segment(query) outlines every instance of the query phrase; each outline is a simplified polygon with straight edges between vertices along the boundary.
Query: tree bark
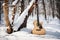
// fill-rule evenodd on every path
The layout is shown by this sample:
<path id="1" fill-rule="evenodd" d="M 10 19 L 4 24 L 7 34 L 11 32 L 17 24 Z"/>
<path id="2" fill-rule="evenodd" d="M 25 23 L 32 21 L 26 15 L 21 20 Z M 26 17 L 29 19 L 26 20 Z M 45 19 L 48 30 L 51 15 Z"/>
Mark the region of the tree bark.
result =
<path id="1" fill-rule="evenodd" d="M 8 0 L 3 0 L 6 2 L 4 3 L 3 4 L 3 9 L 4 13 L 5 21 L 7 28 L 7 33 L 9 33 L 9 34 L 13 32 L 13 30 L 8 17 L 9 9 L 8 4 Z"/>
<path id="2" fill-rule="evenodd" d="M 21 14 L 24 10 L 24 0 L 22 0 L 21 3 L 21 11 L 20 16 Z"/>
<path id="3" fill-rule="evenodd" d="M 4 3 L 8 3 L 9 0 L 4 0 Z"/>
<path id="4" fill-rule="evenodd" d="M 54 0 L 50 0 L 50 4 L 52 9 L 52 16 L 54 19 L 54 8 L 55 10 Z"/>
<path id="5" fill-rule="evenodd" d="M 44 0 L 42 0 L 43 7 L 45 16 L 46 21 L 47 20 L 46 13 L 45 5 Z"/>
<path id="6" fill-rule="evenodd" d="M 57 16 L 60 20 L 60 0 L 56 0 L 56 5 L 58 14 L 57 15 Z"/>
<path id="7" fill-rule="evenodd" d="M 16 10 L 16 6 L 13 6 L 12 15 L 12 26 L 14 21 Z"/>
<path id="8" fill-rule="evenodd" d="M 0 3 L 0 21 L 1 21 L 1 1 Z M 1 23 L 1 22 L 0 22 L 0 23 Z"/>

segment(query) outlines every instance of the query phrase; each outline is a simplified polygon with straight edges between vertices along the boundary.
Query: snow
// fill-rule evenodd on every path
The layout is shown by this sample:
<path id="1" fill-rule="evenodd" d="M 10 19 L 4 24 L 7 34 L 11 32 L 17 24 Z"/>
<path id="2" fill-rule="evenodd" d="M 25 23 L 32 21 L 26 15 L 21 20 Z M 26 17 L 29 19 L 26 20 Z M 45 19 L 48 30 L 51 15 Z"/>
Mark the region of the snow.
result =
<path id="1" fill-rule="evenodd" d="M 6 4 L 4 3 L 1 5 L 4 6 Z"/>
<path id="2" fill-rule="evenodd" d="M 6 26 L 4 25 L 3 24 L 0 28 L 0 40 L 60 40 L 60 26 L 58 19 L 56 17 L 50 21 L 49 22 L 48 24 L 47 22 L 44 18 L 43 15 L 40 15 L 39 18 L 41 18 L 40 21 L 43 21 L 43 28 L 45 28 L 46 32 L 46 34 L 44 35 L 39 35 L 31 34 L 31 30 L 34 28 L 33 21 L 36 20 L 36 15 L 32 16 L 34 17 L 30 16 L 29 17 L 27 23 L 27 27 L 22 29 L 20 30 L 22 31 L 15 32 L 11 34 L 7 34 L 6 31 Z M 57 25 L 58 23 L 59 25 Z M 55 20 L 57 21 L 54 21 Z M 53 22 L 53 23 L 52 24 L 52 22 Z"/>
<path id="3" fill-rule="evenodd" d="M 15 22 L 14 20 L 14 24 L 16 24 L 14 26 L 18 28 L 23 22 L 25 18 L 28 14 L 28 11 L 35 1 L 36 0 L 32 0 L 25 10 L 23 12 L 18 18 Z"/>
<path id="4" fill-rule="evenodd" d="M 16 5 L 18 1 L 19 0 L 15 0 L 12 4 L 12 5 Z"/>
<path id="5" fill-rule="evenodd" d="M 43 21 L 43 27 L 46 31 L 46 34 L 44 35 L 39 35 L 31 34 L 31 32 L 34 27 L 33 23 L 34 21 L 35 19 L 36 21 L 36 17 L 35 13 L 33 17 L 31 16 L 29 16 L 27 23 L 27 27 L 22 29 L 21 30 L 21 31 L 11 33 L 13 34 L 8 34 L 6 33 L 6 29 L 7 29 L 5 24 L 3 23 L 5 22 L 0 22 L 3 24 L 0 24 L 0 40 L 60 40 L 60 20 L 56 17 L 53 19 L 50 15 L 49 17 L 46 21 L 43 14 L 42 16 L 41 13 L 39 17 L 40 21 Z M 14 24 L 14 30 L 18 30 L 17 29 L 23 21 L 25 17 L 25 15 L 28 15 L 28 11 L 32 4 L 33 4 L 34 0 L 32 1 L 31 2 L 25 10 L 21 15 L 20 17 L 18 13 L 15 15 Z M 12 14 L 9 14 L 9 17 L 10 19 Z M 4 18 L 1 19 L 4 21 Z M 11 13 L 11 11 L 9 12 Z M 17 18 L 18 16 L 18 20 Z M 18 0 L 16 0 L 16 1 L 17 1 Z M 24 16 L 23 17 L 23 15 L 24 15 Z M 11 22 L 11 19 L 10 20 Z"/>

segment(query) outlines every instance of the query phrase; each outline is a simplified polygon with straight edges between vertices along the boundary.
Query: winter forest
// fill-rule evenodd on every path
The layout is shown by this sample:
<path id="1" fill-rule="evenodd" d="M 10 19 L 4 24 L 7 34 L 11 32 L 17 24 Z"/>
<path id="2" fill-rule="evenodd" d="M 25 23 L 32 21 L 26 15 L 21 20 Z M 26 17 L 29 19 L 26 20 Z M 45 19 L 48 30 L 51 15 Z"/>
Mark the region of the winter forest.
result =
<path id="1" fill-rule="evenodd" d="M 60 40 L 60 0 L 0 0 L 0 40 Z"/>

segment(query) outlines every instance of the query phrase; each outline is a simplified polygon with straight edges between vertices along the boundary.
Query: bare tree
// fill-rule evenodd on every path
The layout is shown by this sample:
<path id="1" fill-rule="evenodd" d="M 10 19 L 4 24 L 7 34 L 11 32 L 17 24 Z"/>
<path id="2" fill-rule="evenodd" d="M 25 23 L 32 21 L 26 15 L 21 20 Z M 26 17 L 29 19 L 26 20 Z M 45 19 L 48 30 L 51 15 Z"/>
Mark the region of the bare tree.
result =
<path id="1" fill-rule="evenodd" d="M 13 6 L 12 15 L 12 26 L 14 21 L 16 10 L 16 5 Z"/>
<path id="2" fill-rule="evenodd" d="M 57 12 L 58 12 L 57 16 L 60 20 L 60 0 L 55 0 L 56 2 Z"/>
<path id="3" fill-rule="evenodd" d="M 45 4 L 44 0 L 42 0 L 43 8 L 44 10 L 45 18 L 47 21 L 46 13 Z"/>
<path id="4" fill-rule="evenodd" d="M 7 28 L 7 33 L 9 33 L 9 34 L 13 32 L 13 30 L 8 17 L 9 9 L 8 4 L 8 0 L 4 0 L 5 3 L 3 3 L 3 9 L 4 13 L 5 21 Z"/>
<path id="5" fill-rule="evenodd" d="M 52 9 L 52 15 L 54 19 L 54 8 L 55 10 L 54 0 L 50 0 L 50 5 Z"/>
<path id="6" fill-rule="evenodd" d="M 21 0 L 21 14 L 24 10 L 24 0 Z"/>
<path id="7" fill-rule="evenodd" d="M 32 5 L 28 12 L 28 14 L 25 18 L 23 22 L 20 27 L 19 27 L 17 31 L 20 31 L 21 29 L 26 27 L 27 21 L 29 17 L 33 11 L 34 8 L 33 5 Z"/>

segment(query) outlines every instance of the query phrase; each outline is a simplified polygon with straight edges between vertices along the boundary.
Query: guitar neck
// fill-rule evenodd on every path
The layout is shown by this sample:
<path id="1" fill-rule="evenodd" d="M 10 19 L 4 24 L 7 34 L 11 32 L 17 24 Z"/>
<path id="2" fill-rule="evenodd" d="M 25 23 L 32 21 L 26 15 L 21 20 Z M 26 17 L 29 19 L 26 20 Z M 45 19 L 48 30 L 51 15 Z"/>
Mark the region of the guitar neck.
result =
<path id="1" fill-rule="evenodd" d="M 42 28 L 42 26 L 39 22 L 39 12 L 38 8 L 39 10 L 38 4 L 36 5 L 37 11 L 37 26 L 39 26 L 39 28 Z"/>
<path id="2" fill-rule="evenodd" d="M 36 5 L 37 13 L 37 24 L 39 27 L 39 13 L 38 8 L 38 4 Z"/>

